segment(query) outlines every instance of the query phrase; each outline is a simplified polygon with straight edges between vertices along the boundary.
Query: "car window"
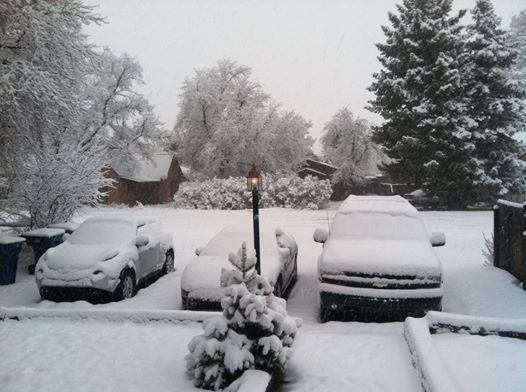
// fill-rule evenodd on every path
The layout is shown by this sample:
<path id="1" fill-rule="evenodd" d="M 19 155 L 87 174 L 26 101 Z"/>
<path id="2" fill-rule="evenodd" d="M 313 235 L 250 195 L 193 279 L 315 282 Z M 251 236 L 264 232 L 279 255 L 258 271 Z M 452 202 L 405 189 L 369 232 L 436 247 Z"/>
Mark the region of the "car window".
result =
<path id="1" fill-rule="evenodd" d="M 69 237 L 68 241 L 73 244 L 119 244 L 128 243 L 133 240 L 134 231 L 133 226 L 130 222 L 122 221 L 88 221 L 81 224 L 77 230 Z"/>
<path id="2" fill-rule="evenodd" d="M 378 213 L 354 213 L 350 214 L 337 214 L 334 219 L 330 231 L 330 239 L 344 239 L 348 238 L 363 239 L 399 240 L 414 241 L 424 241 L 429 242 L 426 230 L 421 220 L 414 216 L 382 214 Z"/>

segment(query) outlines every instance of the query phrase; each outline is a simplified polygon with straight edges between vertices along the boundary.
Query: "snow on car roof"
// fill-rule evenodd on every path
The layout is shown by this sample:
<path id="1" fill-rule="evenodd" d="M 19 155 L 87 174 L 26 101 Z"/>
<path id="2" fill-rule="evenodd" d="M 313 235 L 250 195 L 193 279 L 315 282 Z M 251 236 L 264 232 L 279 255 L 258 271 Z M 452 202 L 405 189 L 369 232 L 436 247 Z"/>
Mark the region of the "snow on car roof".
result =
<path id="1" fill-rule="evenodd" d="M 337 274 L 346 272 L 353 273 L 424 276 L 433 276 L 440 275 L 441 267 L 439 260 L 432 248 L 427 231 L 416 209 L 408 202 L 400 196 L 349 196 L 338 211 L 332 223 L 328 239 L 325 243 L 319 265 L 321 273 Z"/>
<path id="2" fill-rule="evenodd" d="M 350 195 L 342 204 L 338 210 L 338 214 L 365 213 L 380 213 L 392 215 L 397 215 L 418 216 L 418 211 L 402 197 L 397 195 L 393 196 L 362 196 Z"/>

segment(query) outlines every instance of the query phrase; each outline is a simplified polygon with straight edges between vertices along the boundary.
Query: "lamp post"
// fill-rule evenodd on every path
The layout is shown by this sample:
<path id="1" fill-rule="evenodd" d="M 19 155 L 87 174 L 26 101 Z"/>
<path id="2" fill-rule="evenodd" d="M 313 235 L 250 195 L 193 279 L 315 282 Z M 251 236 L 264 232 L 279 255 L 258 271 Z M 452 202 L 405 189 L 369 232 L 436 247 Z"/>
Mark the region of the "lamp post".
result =
<path id="1" fill-rule="evenodd" d="M 255 166 L 252 166 L 247 176 L 247 189 L 252 192 L 253 216 L 254 247 L 256 254 L 256 270 L 259 275 L 261 273 L 260 256 L 259 216 L 259 191 L 262 187 L 262 179 L 260 173 Z"/>

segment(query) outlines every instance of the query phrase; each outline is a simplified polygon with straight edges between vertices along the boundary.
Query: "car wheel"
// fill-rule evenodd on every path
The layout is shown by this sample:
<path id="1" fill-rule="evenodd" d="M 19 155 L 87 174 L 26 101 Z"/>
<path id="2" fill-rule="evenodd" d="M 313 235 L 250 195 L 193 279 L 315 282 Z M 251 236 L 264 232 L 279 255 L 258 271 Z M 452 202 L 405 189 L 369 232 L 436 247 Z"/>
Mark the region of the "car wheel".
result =
<path id="1" fill-rule="evenodd" d="M 175 270 L 174 263 L 174 257 L 173 252 L 174 251 L 170 250 L 166 253 L 165 260 L 162 270 L 162 275 L 165 275 Z"/>
<path id="2" fill-rule="evenodd" d="M 125 270 L 121 275 L 121 281 L 117 287 L 115 294 L 116 300 L 122 300 L 130 298 L 135 295 L 135 279 L 133 273 L 129 270 Z"/>

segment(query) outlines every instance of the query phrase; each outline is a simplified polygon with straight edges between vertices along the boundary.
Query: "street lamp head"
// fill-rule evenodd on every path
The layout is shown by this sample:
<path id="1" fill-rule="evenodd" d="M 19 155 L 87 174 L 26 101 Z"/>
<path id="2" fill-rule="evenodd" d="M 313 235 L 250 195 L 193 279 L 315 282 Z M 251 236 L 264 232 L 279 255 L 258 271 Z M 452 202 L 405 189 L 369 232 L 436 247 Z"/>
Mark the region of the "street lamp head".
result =
<path id="1" fill-rule="evenodd" d="M 247 176 L 247 190 L 252 191 L 258 191 L 262 189 L 262 180 L 260 172 L 259 172 L 255 166 L 252 166 Z"/>

